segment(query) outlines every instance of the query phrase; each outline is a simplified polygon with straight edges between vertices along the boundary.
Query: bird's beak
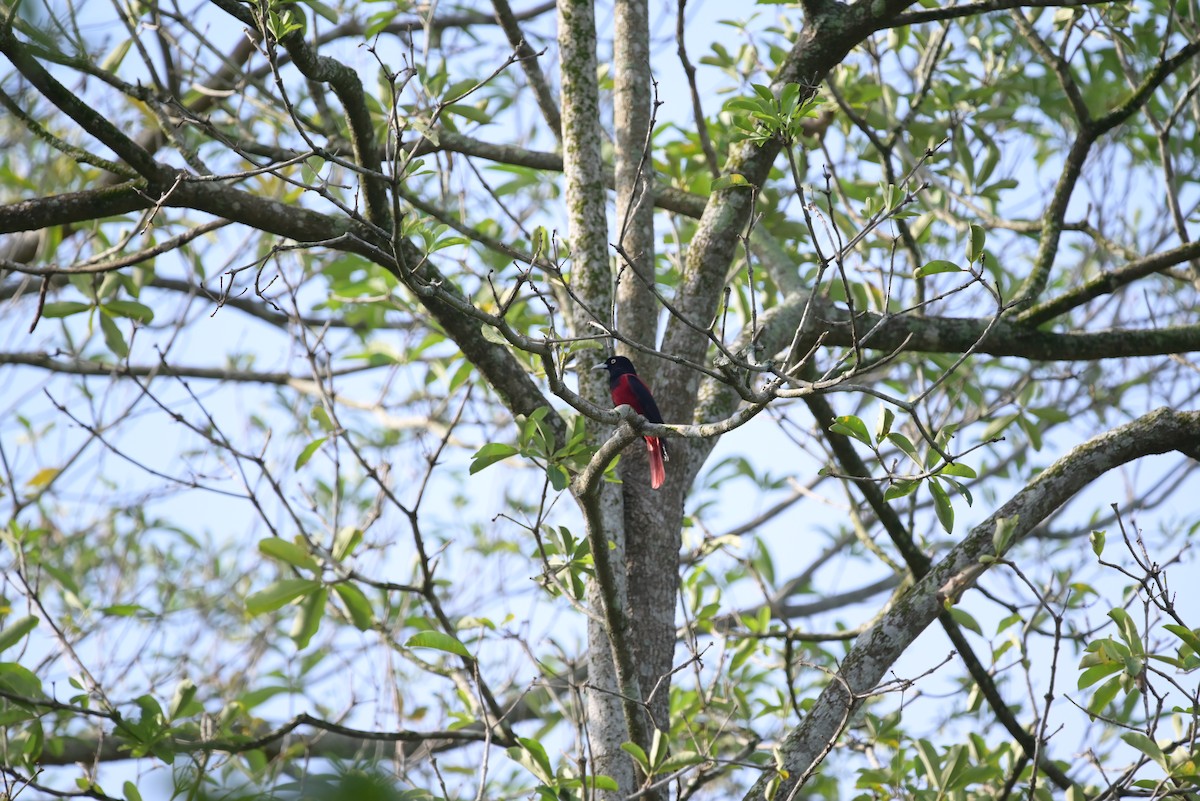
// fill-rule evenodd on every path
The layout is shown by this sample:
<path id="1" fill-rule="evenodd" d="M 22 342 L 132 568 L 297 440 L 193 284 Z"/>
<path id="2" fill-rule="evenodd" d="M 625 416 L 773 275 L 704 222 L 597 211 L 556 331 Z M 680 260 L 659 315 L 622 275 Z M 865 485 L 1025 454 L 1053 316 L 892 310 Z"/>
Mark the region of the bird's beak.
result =
<path id="1" fill-rule="evenodd" d="M 590 369 L 594 370 L 607 370 L 608 366 L 606 362 L 602 362 L 602 363 L 595 365 Z"/>

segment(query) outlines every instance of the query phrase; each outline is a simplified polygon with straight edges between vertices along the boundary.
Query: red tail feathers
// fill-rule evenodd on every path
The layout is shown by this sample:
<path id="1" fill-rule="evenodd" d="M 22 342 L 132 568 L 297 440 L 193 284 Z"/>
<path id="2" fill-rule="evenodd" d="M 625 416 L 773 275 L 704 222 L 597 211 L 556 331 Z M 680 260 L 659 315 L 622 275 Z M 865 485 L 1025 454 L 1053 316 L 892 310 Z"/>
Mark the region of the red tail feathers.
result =
<path id="1" fill-rule="evenodd" d="M 657 437 L 646 437 L 645 440 L 648 452 L 651 482 L 652 489 L 659 489 L 665 481 L 665 449 L 661 440 Z"/>

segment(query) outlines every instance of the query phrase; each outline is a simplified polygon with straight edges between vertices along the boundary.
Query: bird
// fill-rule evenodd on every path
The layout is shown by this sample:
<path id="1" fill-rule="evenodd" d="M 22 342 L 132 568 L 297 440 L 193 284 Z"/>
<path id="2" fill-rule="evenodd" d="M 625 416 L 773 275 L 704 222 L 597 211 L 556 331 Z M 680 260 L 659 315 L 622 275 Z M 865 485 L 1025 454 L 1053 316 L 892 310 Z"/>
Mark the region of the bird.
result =
<path id="1" fill-rule="evenodd" d="M 608 371 L 611 396 L 614 406 L 627 405 L 651 423 L 664 423 L 663 417 L 647 385 L 639 378 L 631 361 L 623 356 L 612 356 L 592 369 Z M 658 436 L 645 436 L 650 466 L 651 488 L 656 490 L 660 488 L 665 480 L 665 463 L 668 459 L 666 444 Z"/>

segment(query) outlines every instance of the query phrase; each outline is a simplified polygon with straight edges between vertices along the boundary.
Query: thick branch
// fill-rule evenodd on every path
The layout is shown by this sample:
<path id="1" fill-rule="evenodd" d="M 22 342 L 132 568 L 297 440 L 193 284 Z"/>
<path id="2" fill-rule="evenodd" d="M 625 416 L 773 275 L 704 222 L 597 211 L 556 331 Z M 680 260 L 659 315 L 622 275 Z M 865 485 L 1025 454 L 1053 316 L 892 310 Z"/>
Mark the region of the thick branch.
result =
<path id="1" fill-rule="evenodd" d="M 325 247 L 355 253 L 387 269 L 415 293 L 443 329 L 484 376 L 513 414 L 528 414 L 549 403 L 541 391 L 505 346 L 487 340 L 482 334 L 480 321 L 463 311 L 470 304 L 410 242 L 400 244 L 407 264 L 421 265 L 418 273 L 402 269 L 390 255 L 390 243 L 381 240 L 376 230 L 360 222 L 265 198 L 217 182 L 184 180 L 162 198 L 162 205 L 202 211 L 313 247 Z M 0 207 L 0 232 L 54 225 L 80 213 L 81 203 L 54 200 L 17 203 L 23 213 L 8 213 L 13 207 Z M 153 207 L 151 199 L 127 188 L 124 196 L 132 209 Z M 560 439 L 565 436 L 565 424 L 556 414 L 547 418 Z"/>
<path id="2" fill-rule="evenodd" d="M 375 142 L 375 126 L 367 105 L 362 83 L 355 70 L 335 59 L 321 55 L 305 38 L 303 30 L 298 29 L 284 36 L 279 42 L 286 48 L 297 68 L 306 79 L 331 86 L 343 107 L 356 163 L 364 168 L 360 174 L 367 208 L 367 219 L 386 231 L 391 228 L 391 212 L 385 184 L 381 176 L 379 154 Z M 220 8 L 252 29 L 258 29 L 259 23 L 249 9 L 232 0 L 212 0 Z"/>
<path id="3" fill-rule="evenodd" d="M 236 739 L 206 740 L 176 739 L 169 744 L 175 754 L 206 752 L 242 753 L 260 749 L 270 758 L 274 758 L 286 750 L 304 743 L 304 752 L 310 756 L 351 760 L 362 756 L 364 749 L 375 743 L 403 743 L 403 752 L 417 754 L 430 750 L 439 751 L 473 742 L 490 741 L 502 745 L 503 739 L 497 731 L 491 738 L 480 728 L 424 732 L 418 732 L 400 729 L 392 731 L 368 731 L 349 728 L 305 714 L 300 714 L 289 722 L 260 736 Z M 45 750 L 39 760 L 39 764 L 49 766 L 71 765 L 77 763 L 116 762 L 133 758 L 128 745 L 118 737 L 97 735 L 93 736 L 71 736 L 60 739 L 58 748 Z M 315 728 L 320 734 L 303 737 L 293 734 L 299 728 Z"/>
<path id="4" fill-rule="evenodd" d="M 558 172 L 563 171 L 563 157 L 556 153 L 531 150 L 515 146 L 488 142 L 450 131 L 439 130 L 436 145 L 426 139 L 415 146 L 414 154 L 419 155 L 440 151 L 457 152 L 491 160 L 500 163 L 529 167 L 533 169 Z M 646 202 L 653 202 L 654 207 L 696 218 L 703 214 L 707 198 L 669 186 L 656 183 Z M 605 164 L 602 168 L 602 179 L 607 189 L 616 189 L 616 183 L 613 168 Z M 412 144 L 402 146 L 405 153 L 414 149 Z"/>
<path id="5" fill-rule="evenodd" d="M 71 225 L 115 216 L 150 207 L 152 203 L 144 192 L 145 181 L 128 181 L 115 185 L 94 189 L 26 200 L 0 206 L 0 234 L 28 231 L 36 231 L 56 225 Z"/>
<path id="6" fill-rule="evenodd" d="M 1195 458 L 1200 454 L 1200 412 L 1180 412 L 1162 408 L 1072 449 L 971 532 L 940 561 L 889 612 L 857 640 L 841 667 L 836 680 L 828 684 L 802 722 L 785 739 L 778 750 L 788 778 L 766 773 L 745 797 L 763 800 L 770 780 L 780 778 L 776 797 L 787 797 L 838 736 L 848 716 L 858 709 L 897 659 L 943 610 L 946 599 L 956 600 L 989 567 L 981 558 L 996 555 L 991 541 L 998 521 L 1012 521 L 1013 543 L 1018 542 L 1057 509 L 1108 470 L 1142 457 L 1176 450 Z"/>
<path id="7" fill-rule="evenodd" d="M 859 456 L 850 437 L 825 429 L 835 416 L 832 408 L 824 396 L 813 395 L 805 398 L 814 418 L 822 429 L 841 469 L 854 480 L 863 496 L 899 552 L 915 579 L 922 578 L 929 573 L 930 558 L 917 546 L 910 529 L 886 500 L 880 487 L 872 478 L 867 466 Z M 1071 788 L 1070 779 L 1039 750 L 1033 736 L 1023 728 L 1001 695 L 994 679 L 979 659 L 957 623 L 948 611 L 943 609 L 938 614 L 939 621 L 976 684 L 990 705 L 996 718 L 1019 744 L 1027 757 L 1037 762 L 1040 768 L 1063 790 Z"/>
<path id="8" fill-rule="evenodd" d="M 0 23 L 0 50 L 36 89 L 89 133 L 94 136 L 141 175 L 153 181 L 161 181 L 168 173 L 170 169 L 156 162 L 151 153 L 120 130 L 107 118 L 78 95 L 54 79 L 16 38 L 10 25 Z"/>
<path id="9" fill-rule="evenodd" d="M 132 365 L 95 361 L 82 358 L 68 359 L 54 358 L 46 353 L 0 352 L 0 363 L 33 367 L 55 373 L 86 376 L 103 376 L 111 378 L 169 376 L 207 380 L 287 386 L 303 388 L 310 386 L 313 381 L 311 374 L 296 375 L 280 372 L 186 365 L 157 364 L 153 365 Z M 363 372 L 375 368 L 365 365 L 356 366 L 330 372 L 331 377 L 344 376 Z"/>
<path id="10" fill-rule="evenodd" d="M 592 311 L 607 318 L 612 307 L 611 273 L 609 267 L 605 188 L 603 176 L 601 118 L 597 77 L 595 12 L 592 0 L 560 0 L 558 7 L 558 39 L 561 58 L 562 138 L 564 158 L 565 197 L 571 247 L 570 282 L 573 296 L 581 302 L 572 305 L 571 317 L 576 333 L 590 332 Z M 602 603 L 607 627 L 589 623 L 589 675 L 600 682 L 589 691 L 592 739 L 597 770 L 614 775 L 622 792 L 614 798 L 630 794 L 635 788 L 631 760 L 619 748 L 621 740 L 631 740 L 646 749 L 650 743 L 640 703 L 642 699 L 631 641 L 624 566 L 623 503 L 618 489 L 601 481 L 595 493 L 580 497 L 596 567 L 596 576 L 589 589 L 589 601 Z M 589 399 L 607 396 L 607 381 L 592 370 L 580 376 L 580 394 Z M 620 694 L 620 704 L 614 704 L 613 690 Z"/>
<path id="11" fill-rule="evenodd" d="M 650 150 L 654 113 L 650 50 L 649 6 L 646 0 L 617 0 L 614 7 L 614 118 L 617 231 L 616 248 L 620 256 L 616 282 L 616 326 L 626 340 L 652 349 L 657 342 L 658 306 L 651 288 L 656 285 L 654 211 L 654 176 Z M 676 650 L 675 615 L 679 573 L 680 523 L 685 485 L 669 477 L 665 487 L 657 491 L 650 488 L 645 448 L 634 446 L 621 464 L 629 608 L 639 612 L 631 620 L 632 647 L 639 674 L 639 687 L 655 691 L 648 701 L 651 718 L 661 728 L 666 728 L 669 717 L 669 678 Z M 643 358 L 637 364 L 652 386 L 660 361 Z M 627 344 L 617 348 L 624 355 L 635 355 Z M 647 801 L 668 797 L 661 792 L 648 796 Z"/>
<path id="12" fill-rule="evenodd" d="M 1032 272 L 1018 290 L 1017 301 L 1030 304 L 1039 297 L 1047 285 L 1057 252 L 1069 203 L 1091 148 L 1099 138 L 1127 120 L 1147 103 L 1153 93 L 1167 77 L 1200 54 L 1200 40 L 1191 42 L 1170 58 L 1161 60 L 1146 76 L 1130 97 L 1103 116 L 1092 118 L 1085 106 L 1076 82 L 1067 65 L 1051 53 L 1022 14 L 1016 10 L 1013 14 L 1019 27 L 1033 48 L 1041 53 L 1054 68 L 1077 116 L 1080 129 L 1067 155 L 1062 172 L 1043 217 L 1041 237 Z"/>
<path id="13" fill-rule="evenodd" d="M 506 0 L 493 0 L 496 21 L 501 27 L 518 57 L 520 65 L 534 93 L 536 102 L 552 132 L 556 138 L 561 138 L 562 121 L 560 112 L 549 85 L 537 62 L 538 55 L 529 44 L 519 26 L 519 21 Z"/>
<path id="14" fill-rule="evenodd" d="M 1108 5 L 1116 0 L 984 0 L 980 2 L 958 4 L 903 13 L 888 21 L 884 28 L 896 28 L 938 21 L 978 16 L 990 12 L 1020 8 L 1076 8 Z"/>
<path id="15" fill-rule="evenodd" d="M 1047 322 L 1093 299 L 1113 292 L 1145 276 L 1160 272 L 1200 256 L 1200 242 L 1190 242 L 1167 251 L 1136 260 L 1117 269 L 1104 271 L 1091 278 L 1082 285 L 1025 311 L 1017 317 L 1018 322 L 1033 326 Z"/>
<path id="16" fill-rule="evenodd" d="M 1037 361 L 1077 361 L 1186 353 L 1200 350 L 1200 323 L 1154 329 L 1110 329 L 1088 332 L 1064 332 L 1042 331 L 1004 320 L 995 323 L 985 339 L 979 341 L 992 321 L 984 318 L 951 318 L 896 315 L 883 320 L 876 313 L 862 313 L 858 319 L 858 331 L 872 331 L 859 342 L 863 347 L 891 352 L 898 349 L 921 352 L 964 353 L 978 342 L 975 353 L 997 356 L 1011 356 Z M 805 335 L 826 334 L 824 344 L 845 347 L 856 345 L 847 311 L 827 305 L 817 310 Z"/>
<path id="17" fill-rule="evenodd" d="M 745 187 L 733 187 L 712 193 L 690 244 L 679 284 L 676 304 L 685 320 L 673 318 L 668 325 L 662 349 L 689 362 L 703 362 L 709 340 L 693 326 L 706 327 L 715 316 L 728 268 L 738 248 L 755 199 L 755 192 Z M 773 90 L 778 93 L 786 84 L 799 83 L 805 96 L 812 96 L 824 75 L 843 60 L 846 55 L 874 30 L 910 5 L 909 0 L 885 0 L 873 3 L 828 3 L 815 7 L 773 79 Z M 764 185 L 782 143 L 774 139 L 761 146 L 745 141 L 727 159 L 724 172 L 743 176 L 752 188 Z M 676 368 L 667 371 L 665 415 L 667 419 L 692 419 L 695 410 L 699 375 Z"/>

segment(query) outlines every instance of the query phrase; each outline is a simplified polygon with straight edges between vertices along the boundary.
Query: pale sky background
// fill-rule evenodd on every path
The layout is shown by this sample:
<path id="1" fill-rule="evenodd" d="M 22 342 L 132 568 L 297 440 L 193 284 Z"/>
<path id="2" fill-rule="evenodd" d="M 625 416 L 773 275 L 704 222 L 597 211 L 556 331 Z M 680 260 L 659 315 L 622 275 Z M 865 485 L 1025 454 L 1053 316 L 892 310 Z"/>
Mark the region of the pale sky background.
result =
<path id="1" fill-rule="evenodd" d="M 210 320 L 201 319 L 172 352 L 172 361 L 218 363 L 226 350 L 257 353 L 265 364 L 299 364 L 301 360 L 264 350 L 263 326 L 227 308 Z M 826 545 L 816 531 L 835 528 L 845 515 L 837 509 L 807 502 L 756 532 L 771 547 L 780 578 L 792 575 Z M 187 519 L 196 530 L 243 542 L 248 552 L 266 534 L 245 502 L 194 491 L 166 498 L 159 511 L 175 519 Z M 708 470 L 727 457 L 749 456 L 762 473 L 808 480 L 820 465 L 797 466 L 798 449 L 782 444 L 777 426 L 765 413 L 745 427 L 723 439 L 708 462 Z M 1085 514 L 1114 502 L 1124 504 L 1156 486 L 1168 460 L 1157 458 L 1136 463 L 1087 489 L 1058 520 L 1082 526 Z M 673 3 L 656 4 L 654 26 L 660 45 L 655 67 L 662 102 L 659 119 L 691 128 L 691 108 L 674 51 Z M 739 525 L 782 496 L 760 494 L 744 477 L 722 487 L 719 503 L 704 512 L 709 531 L 720 532 Z M 77 437 L 41 393 L 42 375 L 9 367 L 9 378 L 0 385 L 0 409 L 20 408 L 41 421 L 55 420 L 63 426 L 62 443 Z M 690 58 L 698 65 L 714 39 L 731 44 L 738 34 L 719 20 L 731 11 L 725 2 L 691 0 L 688 44 Z M 125 436 L 126 448 L 153 464 L 176 453 L 183 436 L 157 413 L 146 417 L 135 437 Z M 472 505 L 468 512 L 483 519 L 504 509 L 504 487 L 514 480 L 514 472 L 498 465 L 467 482 Z M 893 669 L 897 677 L 917 676 L 952 650 L 940 629 L 934 625 Z M 531 637 L 552 631 L 562 640 L 564 619 L 544 597 L 506 600 L 504 608 L 519 615 L 525 606 Z M 232 428 L 247 411 L 246 399 L 268 391 L 225 391 L 204 382 L 191 382 L 211 409 Z M 1200 590 L 1185 580 L 1195 572 L 1196 558 L 1188 551 L 1182 563 L 1171 568 L 1181 613 L 1189 620 L 1200 620 Z M 127 490 L 159 484 L 111 455 L 91 454 L 100 474 Z M 869 583 L 856 567 L 836 562 L 818 575 L 822 590 L 832 593 Z M 1174 506 L 1130 519 L 1150 532 L 1162 525 L 1188 526 L 1197 519 L 1196 509 Z M 448 475 L 434 481 L 433 515 L 450 521 L 457 514 L 450 501 L 462 487 Z M 978 492 L 974 509 L 956 498 L 956 540 L 993 509 Z M 1002 614 L 974 592 L 962 602 L 990 636 Z M 1061 428 L 1032 462 L 1043 466 L 1079 440 L 1079 431 Z M 102 766 L 100 780 L 109 794 L 118 794 L 121 783 L 141 770 L 131 762 Z M 1064 652 L 1059 665 L 1057 694 L 1068 693 L 1082 702 L 1087 696 L 1075 691 L 1077 656 Z M 120 29 L 110 23 L 112 9 L 92 2 L 86 10 L 98 18 L 88 35 L 117 37 Z M 341 52 L 363 70 L 364 82 L 373 86 L 375 62 L 366 51 L 349 42 Z M 906 720 L 939 720 L 941 700 L 932 696 L 906 709 Z M 20 350 L 34 350 L 22 335 L 29 322 L 10 314 L 3 334 Z M 1069 758 L 1078 732 L 1068 728 L 1055 739 L 1055 757 Z M 744 593 L 724 597 L 727 609 L 752 604 L 762 599 L 747 585 Z M 798 12 L 777 6 L 746 7 L 766 21 L 781 12 L 798 21 Z M 302 709 L 283 699 L 260 710 L 288 717 Z M 793 622 L 808 630 L 829 630 L 833 617 Z M 214 25 L 228 25 L 231 42 L 241 26 L 210 8 Z M 1092 561 L 1079 580 L 1112 582 Z M 992 572 L 983 584 L 1004 595 L 1008 578 Z M 724 81 L 701 65 L 701 84 L 708 92 Z M 1200 498 L 1200 484 L 1194 476 L 1176 498 Z M 922 690 L 933 694 L 952 691 L 936 677 L 921 684 Z M 455 449 L 446 459 L 461 466 L 469 463 L 470 449 Z M 419 381 L 412 375 L 402 375 L 395 390 L 417 389 Z M 145 363 L 153 358 L 152 350 L 135 346 L 133 362 Z M 1118 554 L 1118 532 L 1109 526 L 1109 559 Z M 530 31 L 549 35 L 554 15 L 548 16 Z M 705 94 L 706 112 L 712 114 L 724 97 Z M 69 397 L 60 378 L 48 382 L 57 398 Z M 832 401 L 841 412 L 849 411 L 850 398 L 836 394 Z M 598 12 L 598 26 L 604 31 L 611 21 L 606 7 Z M 104 498 L 106 489 L 80 486 L 80 493 Z M 860 610 L 867 618 L 884 596 L 878 596 Z M 807 415 L 795 407 L 788 415 L 804 425 Z M 1054 724 L 1065 723 L 1064 708 L 1056 707 Z M 689 511 L 705 499 L 702 493 L 688 501 Z M 1025 687 L 1011 687 L 1014 699 L 1024 698 Z M 972 428 L 959 447 L 974 444 Z M 812 167 L 819 170 L 821 154 L 811 155 Z M 872 427 L 875 410 L 861 415 Z M 988 647 L 972 636 L 984 658 Z M 1100 605 L 1093 616 L 1097 622 L 1107 609 Z M 143 798 L 152 799 L 149 783 L 143 787 Z M 1031 197 L 1042 190 L 1031 180 Z M 685 548 L 696 534 L 685 532 Z M 1000 503 L 1009 496 L 1000 489 Z M 150 411 L 144 402 L 139 413 Z"/>

